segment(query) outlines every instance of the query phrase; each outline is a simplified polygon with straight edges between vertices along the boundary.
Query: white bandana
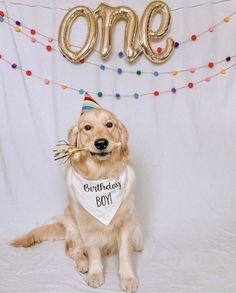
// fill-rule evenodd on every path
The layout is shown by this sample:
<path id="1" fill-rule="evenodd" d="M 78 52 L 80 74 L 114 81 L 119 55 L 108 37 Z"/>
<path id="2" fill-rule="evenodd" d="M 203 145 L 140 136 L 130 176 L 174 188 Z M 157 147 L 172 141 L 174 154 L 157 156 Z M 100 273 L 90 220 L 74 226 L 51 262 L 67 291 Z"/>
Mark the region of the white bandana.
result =
<path id="1" fill-rule="evenodd" d="M 74 199 L 79 201 L 83 208 L 99 221 L 105 225 L 109 225 L 121 204 L 126 189 L 127 181 L 127 172 L 126 167 L 121 174 L 117 179 L 91 180 L 84 179 L 84 178 L 74 171 L 72 169 L 71 176 L 71 181 L 73 192 Z"/>

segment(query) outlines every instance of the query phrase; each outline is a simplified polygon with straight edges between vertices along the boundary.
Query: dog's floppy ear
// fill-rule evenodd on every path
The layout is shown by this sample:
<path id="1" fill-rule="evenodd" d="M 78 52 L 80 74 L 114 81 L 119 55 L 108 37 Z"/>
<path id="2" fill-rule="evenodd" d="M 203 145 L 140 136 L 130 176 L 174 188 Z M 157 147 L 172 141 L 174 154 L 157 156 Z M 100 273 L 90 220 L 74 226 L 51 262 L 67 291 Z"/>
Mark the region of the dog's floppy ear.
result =
<path id="1" fill-rule="evenodd" d="M 79 133 L 78 123 L 76 123 L 69 131 L 68 136 L 68 140 L 69 144 L 77 147 L 78 145 L 78 131 Z"/>
<path id="2" fill-rule="evenodd" d="M 129 153 L 128 144 L 128 132 L 125 126 L 124 125 L 124 124 L 119 121 L 118 127 L 119 129 L 121 141 L 121 149 L 123 153 L 123 155 L 127 157 Z"/>

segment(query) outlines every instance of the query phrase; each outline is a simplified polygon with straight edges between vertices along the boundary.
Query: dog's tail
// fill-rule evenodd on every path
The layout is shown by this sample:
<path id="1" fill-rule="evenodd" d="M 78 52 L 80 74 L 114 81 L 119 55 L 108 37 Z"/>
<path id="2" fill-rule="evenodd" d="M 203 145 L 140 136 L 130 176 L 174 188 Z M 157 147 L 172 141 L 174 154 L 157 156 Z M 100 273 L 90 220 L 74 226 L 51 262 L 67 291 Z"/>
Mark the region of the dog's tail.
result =
<path id="1" fill-rule="evenodd" d="M 65 228 L 63 224 L 58 222 L 57 223 L 49 224 L 42 226 L 36 228 L 32 230 L 25 235 L 10 242 L 11 245 L 15 247 L 30 247 L 36 244 L 38 244 L 44 241 L 54 241 L 61 240 L 65 239 Z"/>

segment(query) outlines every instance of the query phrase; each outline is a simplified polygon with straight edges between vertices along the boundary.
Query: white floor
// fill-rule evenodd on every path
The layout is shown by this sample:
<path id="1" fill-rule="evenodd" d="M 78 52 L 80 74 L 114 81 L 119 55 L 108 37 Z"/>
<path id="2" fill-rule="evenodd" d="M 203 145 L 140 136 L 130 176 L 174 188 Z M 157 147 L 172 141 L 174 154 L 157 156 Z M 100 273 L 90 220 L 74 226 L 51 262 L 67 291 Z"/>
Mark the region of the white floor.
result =
<path id="1" fill-rule="evenodd" d="M 217 233 L 216 231 L 210 235 L 198 235 L 194 233 L 190 233 L 190 237 L 180 240 L 178 236 L 174 239 L 168 239 L 166 235 L 158 239 L 154 239 L 145 242 L 145 250 L 141 253 L 135 253 L 134 259 L 135 269 L 140 280 L 139 293 L 180 292 L 182 293 L 187 292 L 236 292 L 236 235 L 224 229 L 219 228 Z M 87 286 L 86 281 L 86 275 L 81 274 L 76 272 L 73 262 L 65 255 L 63 242 L 49 243 L 44 243 L 36 247 L 25 249 L 16 249 L 9 247 L 5 241 L 0 242 L 0 293 L 13 293 L 17 292 L 24 293 L 32 292 L 37 293 L 48 292 L 52 293 L 95 292 L 99 293 L 110 292 L 120 292 L 117 272 L 118 268 L 117 257 L 107 257 L 104 262 L 105 272 L 105 284 L 99 289 L 92 289 Z"/>

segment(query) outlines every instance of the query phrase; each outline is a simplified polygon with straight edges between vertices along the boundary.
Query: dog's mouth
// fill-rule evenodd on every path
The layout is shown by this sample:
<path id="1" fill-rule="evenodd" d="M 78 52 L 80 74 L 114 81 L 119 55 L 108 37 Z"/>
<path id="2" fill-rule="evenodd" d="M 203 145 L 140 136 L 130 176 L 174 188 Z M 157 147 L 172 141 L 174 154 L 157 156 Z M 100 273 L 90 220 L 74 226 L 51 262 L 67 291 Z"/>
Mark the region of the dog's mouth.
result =
<path id="1" fill-rule="evenodd" d="M 96 157 L 102 159 L 100 160 L 105 159 L 108 157 L 110 157 L 110 155 L 112 155 L 116 149 L 116 148 L 121 146 L 121 142 L 116 142 L 118 143 L 114 143 L 114 145 L 112 149 L 113 150 L 107 151 L 109 150 L 103 150 L 96 152 L 92 152 L 94 151 L 89 150 L 89 152 L 93 157 L 96 156 Z"/>
<path id="2" fill-rule="evenodd" d="M 112 154 L 112 151 L 108 152 L 102 151 L 104 152 L 96 152 L 98 153 L 94 152 L 90 152 L 91 155 L 94 156 L 105 157 Z"/>

